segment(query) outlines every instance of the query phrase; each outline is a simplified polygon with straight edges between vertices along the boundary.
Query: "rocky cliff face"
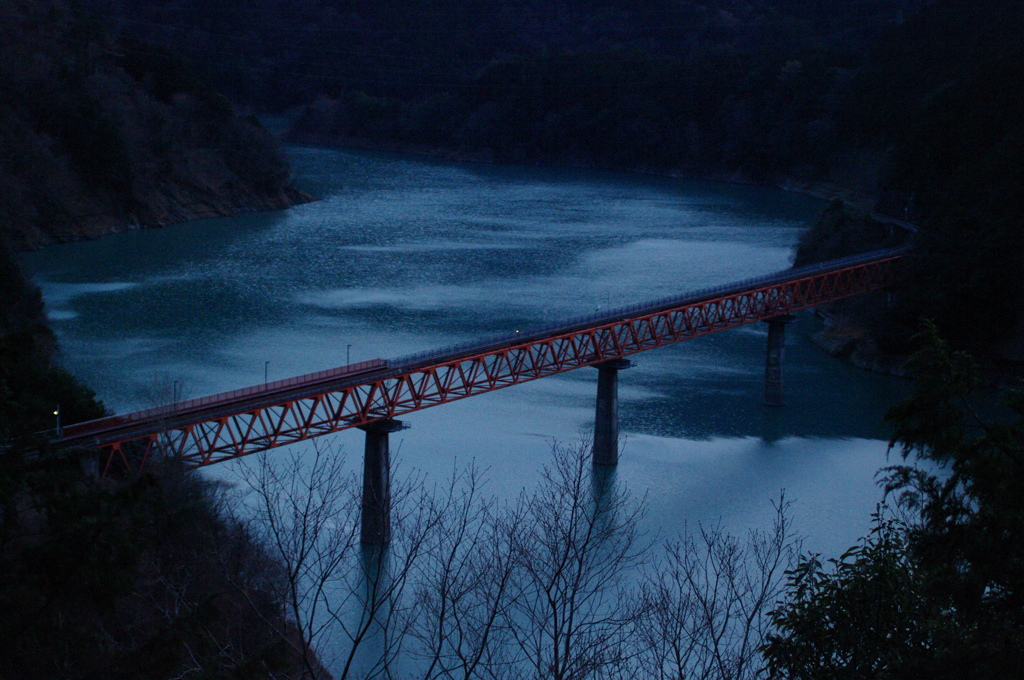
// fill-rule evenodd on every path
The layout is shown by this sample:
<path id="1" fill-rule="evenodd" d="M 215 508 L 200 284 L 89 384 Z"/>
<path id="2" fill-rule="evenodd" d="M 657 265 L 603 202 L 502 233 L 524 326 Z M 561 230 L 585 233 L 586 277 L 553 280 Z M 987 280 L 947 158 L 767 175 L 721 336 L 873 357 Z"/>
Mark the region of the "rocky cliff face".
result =
<path id="1" fill-rule="evenodd" d="M 186 61 L 125 38 L 113 38 L 105 28 L 82 19 L 61 1 L 0 0 L 0 226 L 14 248 L 34 248 L 53 242 L 87 238 L 141 226 L 159 226 L 194 218 L 287 207 L 311 198 L 290 185 L 290 168 L 275 138 L 254 119 L 237 116 L 228 102 L 194 78 Z"/>

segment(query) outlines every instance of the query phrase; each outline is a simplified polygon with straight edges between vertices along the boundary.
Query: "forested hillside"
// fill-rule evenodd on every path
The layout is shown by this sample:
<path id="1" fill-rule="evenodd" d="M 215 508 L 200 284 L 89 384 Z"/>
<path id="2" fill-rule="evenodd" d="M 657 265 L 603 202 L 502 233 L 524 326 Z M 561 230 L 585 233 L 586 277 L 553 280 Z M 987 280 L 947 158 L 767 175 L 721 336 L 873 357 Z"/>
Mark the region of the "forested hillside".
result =
<path id="1" fill-rule="evenodd" d="M 1024 5 L 992 1 L 967 3 L 937 2 L 879 38 L 843 112 L 845 136 L 886 149 L 886 161 L 878 175 L 877 209 L 921 224 L 907 282 L 896 293 L 893 306 L 883 315 L 876 315 L 869 322 L 883 347 L 904 352 L 922 317 L 934 320 L 945 338 L 984 357 L 1017 363 L 1024 361 L 1023 292 L 1024 276 L 1024 45 L 1018 37 L 1024 33 Z"/>
<path id="2" fill-rule="evenodd" d="M 149 467 L 144 474 L 122 479 L 98 479 L 95 475 L 96 451 L 51 451 L 44 436 L 33 434 L 55 428 L 57 407 L 64 425 L 100 417 L 106 412 L 93 392 L 55 364 L 56 342 L 47 323 L 39 290 L 25 279 L 16 261 L 0 240 L 0 572 L 5 576 L 0 582 L 0 676 L 6 679 L 227 677 L 238 678 L 298 677 L 304 656 L 279 597 L 271 594 L 281 568 L 223 505 L 220 488 L 169 460 Z"/>
<path id="3" fill-rule="evenodd" d="M 38 432 L 55 428 L 57 409 L 64 424 L 101 417 L 105 410 L 92 391 L 56 364 L 56 340 L 47 323 L 40 291 L 24 277 L 11 249 L 98 235 L 133 225 L 154 226 L 199 216 L 289 205 L 305 197 L 288 185 L 289 168 L 275 140 L 257 122 L 236 117 L 229 102 L 192 76 L 184 64 L 154 50 L 144 58 L 126 53 L 122 41 L 63 2 L 0 0 L 0 571 L 4 576 L 0 585 L 0 678 L 163 678 L 188 676 L 258 678 L 297 674 L 304 651 L 293 646 L 293 633 L 280 601 L 267 592 L 279 568 L 220 504 L 218 488 L 170 463 L 128 480 L 100 480 L 89 474 L 89 452 L 52 452 Z"/>
<path id="4" fill-rule="evenodd" d="M 131 0 L 82 0 L 81 6 L 92 17 L 161 45 L 174 46 L 180 56 L 198 65 L 233 98 L 274 110 L 305 103 L 320 93 L 331 96 L 358 89 L 372 95 L 409 99 L 456 87 L 470 86 L 480 70 L 495 60 L 538 52 L 554 55 L 611 52 L 684 57 L 701 53 L 709 45 L 719 45 L 740 53 L 756 50 L 778 52 L 828 43 L 838 49 L 858 51 L 882 28 L 925 2 L 919 0 L 653 0 L 643 3 L 615 0 L 387 0 L 371 3 L 354 0 L 291 1 L 287 0 L 138 2 Z"/>
<path id="5" fill-rule="evenodd" d="M 50 242 L 93 236 L 134 226 L 157 226 L 196 217 L 259 209 L 281 208 L 305 198 L 289 186 L 289 167 L 274 138 L 254 120 L 237 117 L 229 101 L 195 78 L 187 65 L 157 50 L 126 50 L 125 38 L 117 38 L 102 24 L 84 17 L 70 5 L 60 1 L 1 0 L 0 5 L 0 226 L 14 247 L 34 247 Z"/>
<path id="6" fill-rule="evenodd" d="M 297 111 L 292 139 L 420 151 L 470 159 L 612 167 L 776 184 L 842 196 L 864 207 L 922 223 L 919 255 L 911 281 L 888 316 L 874 319 L 881 344 L 902 352 L 919 316 L 931 316 L 956 344 L 1005 359 L 1024 360 L 1022 337 L 1021 143 L 1024 5 L 1003 0 L 705 0 L 656 0 L 639 4 L 622 0 L 452 0 L 283 2 L 80 0 L 84 14 L 122 34 L 165 46 L 235 99 L 260 111 Z M 149 59 L 152 47 L 128 45 L 126 54 Z"/>

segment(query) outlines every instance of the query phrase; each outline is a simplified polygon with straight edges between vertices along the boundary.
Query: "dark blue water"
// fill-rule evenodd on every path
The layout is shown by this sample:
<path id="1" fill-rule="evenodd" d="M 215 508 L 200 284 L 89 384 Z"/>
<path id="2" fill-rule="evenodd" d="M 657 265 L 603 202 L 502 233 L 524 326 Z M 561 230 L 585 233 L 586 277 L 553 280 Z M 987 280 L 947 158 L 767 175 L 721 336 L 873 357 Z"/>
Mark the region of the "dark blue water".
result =
<path id="1" fill-rule="evenodd" d="M 67 367 L 91 384 L 108 405 L 121 412 L 240 387 L 376 357 L 393 357 L 784 269 L 790 264 L 792 245 L 821 209 L 820 202 L 783 191 L 605 172 L 459 164 L 314 148 L 291 149 L 300 184 L 323 200 L 282 212 L 209 220 L 58 246 L 25 255 L 22 260 L 42 287 Z M 886 461 L 884 409 L 908 389 L 903 382 L 854 370 L 827 356 L 807 340 L 819 321 L 808 312 L 788 329 L 786 407 L 772 410 L 761 405 L 766 328 L 757 324 L 641 354 L 633 368 L 620 374 L 622 456 L 617 479 L 649 497 L 649 528 L 671 534 L 687 523 L 719 521 L 736 532 L 764 524 L 771 515 L 770 501 L 785 488 L 808 548 L 837 554 L 865 531 L 879 495 L 873 475 Z M 532 481 L 555 440 L 572 441 L 592 426 L 597 371 L 584 369 L 406 416 L 411 429 L 394 436 L 401 474 L 447 475 L 455 461 L 475 460 L 488 470 L 491 491 L 510 497 Z M 362 448 L 361 432 L 337 434 L 336 442 L 357 462 Z M 231 477 L 231 463 L 209 469 L 212 474 Z"/>

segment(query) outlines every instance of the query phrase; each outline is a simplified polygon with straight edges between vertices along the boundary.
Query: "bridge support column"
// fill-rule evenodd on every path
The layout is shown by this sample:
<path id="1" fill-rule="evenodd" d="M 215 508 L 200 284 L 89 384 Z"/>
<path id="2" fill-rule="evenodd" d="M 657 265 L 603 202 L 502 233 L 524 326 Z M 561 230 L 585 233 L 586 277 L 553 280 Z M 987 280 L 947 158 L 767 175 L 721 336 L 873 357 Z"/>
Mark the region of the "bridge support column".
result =
<path id="1" fill-rule="evenodd" d="M 374 422 L 358 428 L 365 432 L 364 464 L 363 487 L 361 505 L 361 543 L 367 545 L 387 545 L 391 539 L 390 522 L 390 465 L 389 434 L 409 427 L 400 421 L 388 419 Z"/>
<path id="2" fill-rule="evenodd" d="M 768 325 L 768 338 L 765 375 L 764 402 L 766 406 L 783 406 L 783 371 L 785 340 L 785 326 L 796 318 L 792 315 L 787 314 L 765 320 Z"/>
<path id="3" fill-rule="evenodd" d="M 618 465 L 618 404 L 617 383 L 618 371 L 628 368 L 633 364 L 627 359 L 615 359 L 594 365 L 599 371 L 593 446 L 593 465 Z"/>

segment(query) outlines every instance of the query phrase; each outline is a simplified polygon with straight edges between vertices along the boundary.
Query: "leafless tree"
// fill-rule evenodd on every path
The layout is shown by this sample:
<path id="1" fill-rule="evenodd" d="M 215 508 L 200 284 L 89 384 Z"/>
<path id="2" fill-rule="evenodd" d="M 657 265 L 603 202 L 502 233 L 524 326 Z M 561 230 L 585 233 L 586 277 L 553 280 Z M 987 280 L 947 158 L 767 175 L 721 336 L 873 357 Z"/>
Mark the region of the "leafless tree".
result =
<path id="1" fill-rule="evenodd" d="M 681 537 L 658 552 L 640 529 L 645 503 L 616 482 L 614 472 L 592 467 L 588 441 L 571 446 L 554 446 L 552 462 L 543 469 L 539 485 L 508 504 L 486 495 L 484 477 L 476 467 L 456 468 L 446 481 L 428 490 L 420 480 L 392 476 L 392 543 L 385 549 L 359 545 L 359 479 L 343 469 L 343 457 L 322 446 L 279 462 L 263 456 L 243 472 L 253 509 L 249 525 L 284 570 L 267 581 L 287 605 L 295 627 L 280 632 L 303 658 L 307 677 L 322 677 L 322 660 L 340 677 L 506 680 L 525 677 L 580 680 L 630 676 L 735 680 L 758 677 L 757 651 L 769 624 L 767 612 L 781 592 L 783 573 L 798 552 L 783 498 L 778 504 L 771 531 L 752 531 L 744 542 L 716 527 Z"/>
<path id="2" fill-rule="evenodd" d="M 624 667 L 637 653 L 635 631 L 641 620 L 642 604 L 631 584 L 630 572 L 645 562 L 650 546 L 638 527 L 644 512 L 642 502 L 609 479 L 595 483 L 589 443 L 585 441 L 575 446 L 554 446 L 554 461 L 543 469 L 540 485 L 532 494 L 524 494 L 520 502 L 524 512 L 523 521 L 514 536 L 514 546 L 523 589 L 512 610 L 511 629 L 521 652 L 522 676 L 571 680 L 606 676 Z"/>
<path id="3" fill-rule="evenodd" d="M 416 602 L 405 594 L 413 569 L 438 525 L 438 508 L 416 477 L 392 484 L 392 543 L 386 547 L 362 546 L 359 534 L 360 482 L 355 473 L 345 470 L 345 457 L 331 446 L 314 442 L 311 449 L 288 455 L 260 455 L 242 465 L 240 474 L 249 492 L 247 527 L 283 568 L 276 595 L 286 605 L 291 626 L 278 632 L 302 657 L 308 678 L 326 677 L 324 666 L 330 667 L 340 677 L 393 677 L 394 665 L 415 619 Z"/>
<path id="4" fill-rule="evenodd" d="M 412 632 L 417 644 L 414 653 L 423 663 L 419 676 L 427 680 L 438 678 L 492 678 L 515 677 L 515 666 L 509 652 L 513 648 L 508 612 L 518 597 L 513 536 L 523 512 L 513 505 L 499 513 L 494 499 L 482 494 L 483 480 L 479 471 L 472 465 L 464 469 L 455 468 L 446 486 L 435 493 L 435 511 L 439 520 L 417 567 L 417 600 L 420 606 L 417 622 Z"/>
<path id="5" fill-rule="evenodd" d="M 329 598 L 345 580 L 346 573 L 359 545 L 355 523 L 358 518 L 353 476 L 345 472 L 343 456 L 331 454 L 326 446 L 314 445 L 311 451 L 284 456 L 263 454 L 241 466 L 240 475 L 251 493 L 247 507 L 252 514 L 248 519 L 250 530 L 284 570 L 283 577 L 273 582 L 282 590 L 276 594 L 285 605 L 294 628 L 278 630 L 281 636 L 302 659 L 308 678 L 322 677 L 320 663 L 330 647 L 334 631 L 332 618 L 327 610 Z"/>
<path id="6" fill-rule="evenodd" d="M 416 476 L 403 480 L 393 476 L 391 495 L 392 541 L 386 546 L 360 546 L 358 568 L 346 570 L 339 588 L 334 588 L 325 605 L 331 619 L 344 636 L 348 648 L 338 672 L 340 677 L 393 678 L 400 674 L 395 662 L 402 657 L 420 609 L 419 602 L 411 595 L 417 565 L 429 555 L 429 542 L 442 523 L 434 499 Z"/>
<path id="7" fill-rule="evenodd" d="M 688 534 L 666 544 L 663 557 L 657 560 L 645 579 L 645 589 L 650 605 L 647 611 L 650 623 L 642 628 L 647 648 L 642 665 L 645 677 L 656 679 L 742 680 L 761 677 L 757 652 L 768 631 L 770 610 L 782 592 L 785 571 L 793 566 L 800 548 L 787 513 L 789 505 L 783 496 L 774 506 L 776 514 L 770 531 L 751 530 L 745 541 L 726 533 L 720 526 L 710 528 L 701 526 L 695 534 Z"/>

